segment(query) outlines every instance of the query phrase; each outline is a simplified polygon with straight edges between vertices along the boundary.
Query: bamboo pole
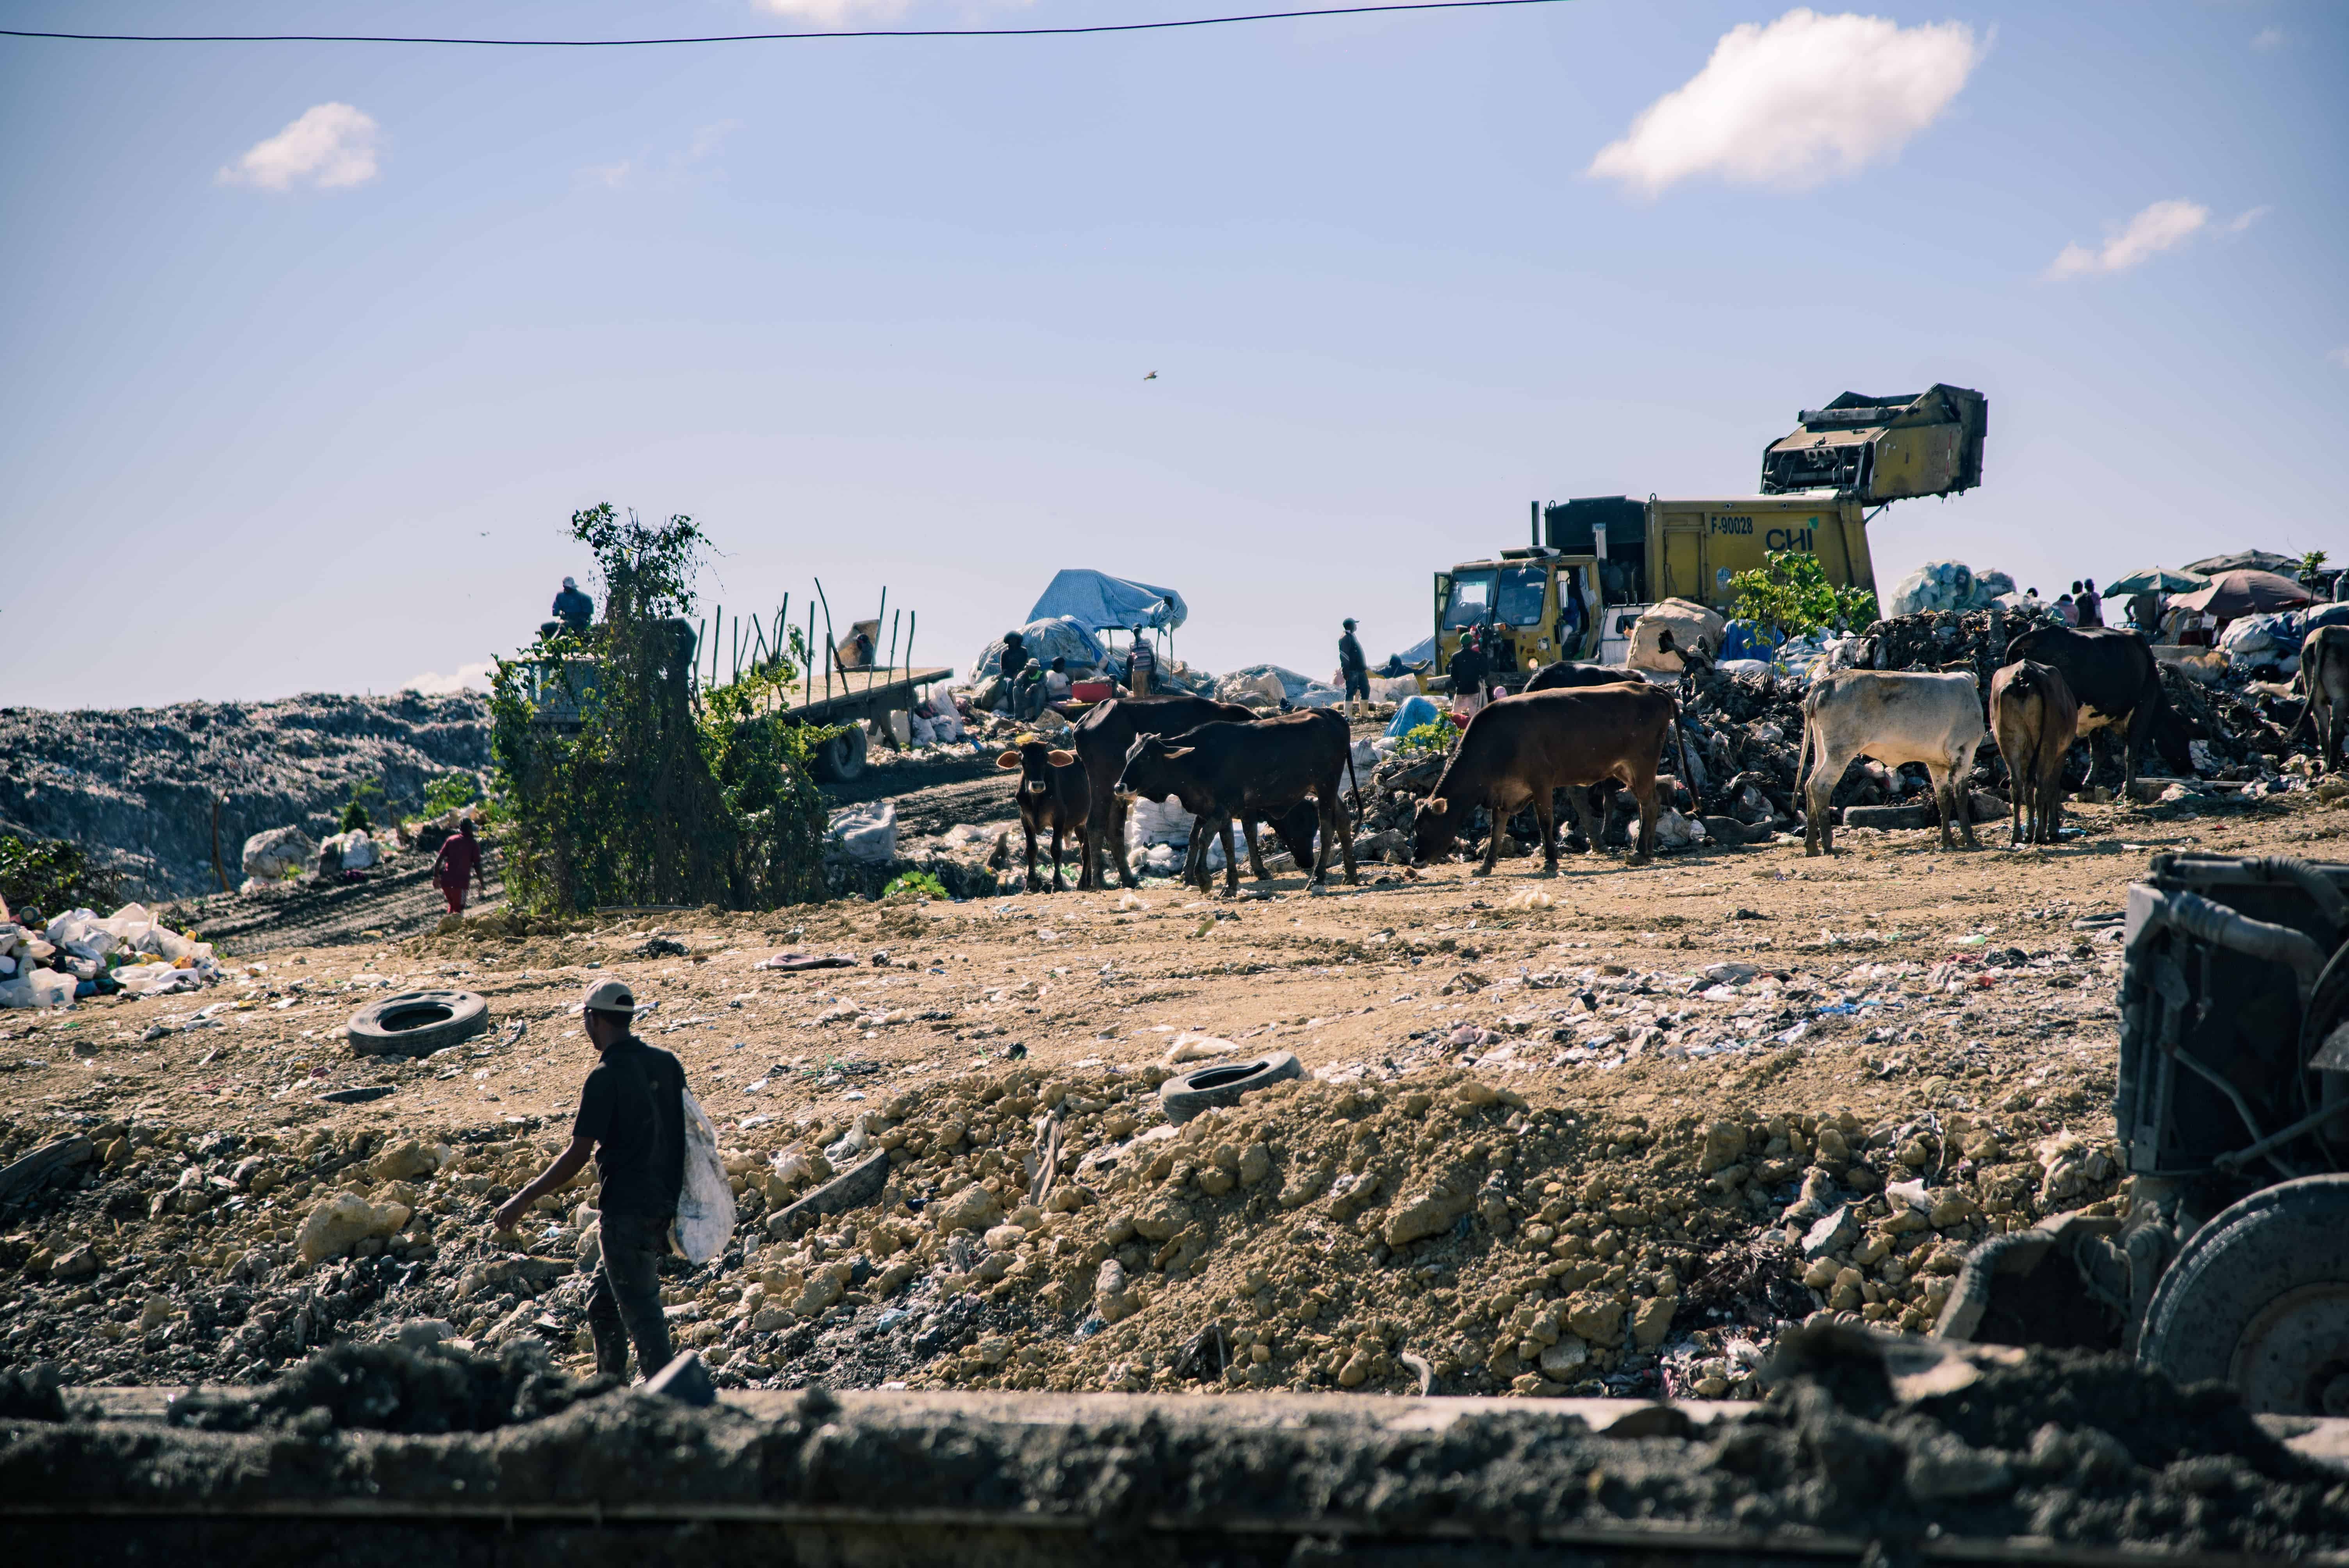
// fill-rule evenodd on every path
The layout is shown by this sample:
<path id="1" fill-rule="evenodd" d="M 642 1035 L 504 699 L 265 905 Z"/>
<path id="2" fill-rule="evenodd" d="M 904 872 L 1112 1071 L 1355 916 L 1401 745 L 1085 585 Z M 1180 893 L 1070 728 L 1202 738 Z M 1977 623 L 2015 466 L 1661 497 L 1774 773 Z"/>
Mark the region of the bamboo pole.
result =
<path id="1" fill-rule="evenodd" d="M 831 696 L 830 686 L 834 665 L 840 664 L 833 623 L 829 611 L 828 597 L 823 591 L 820 579 L 815 579 L 816 593 L 823 614 L 826 655 L 825 668 L 826 682 L 825 697 L 828 702 Z M 844 665 L 840 668 L 845 684 L 846 671 Z"/>

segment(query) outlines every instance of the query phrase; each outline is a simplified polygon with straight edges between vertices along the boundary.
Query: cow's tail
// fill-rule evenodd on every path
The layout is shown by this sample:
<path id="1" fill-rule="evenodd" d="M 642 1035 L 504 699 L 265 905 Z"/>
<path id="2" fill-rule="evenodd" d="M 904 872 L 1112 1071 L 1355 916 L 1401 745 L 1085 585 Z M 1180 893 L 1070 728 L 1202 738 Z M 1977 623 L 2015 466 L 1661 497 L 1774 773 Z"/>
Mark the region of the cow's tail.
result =
<path id="1" fill-rule="evenodd" d="M 1351 786 L 1351 796 L 1354 823 L 1359 825 L 1363 819 L 1363 809 L 1354 756 L 1354 751 L 1350 727 L 1348 739 L 1346 759 L 1348 776 Z"/>
<path id="2" fill-rule="evenodd" d="M 1680 702 L 1674 697 L 1669 725 L 1678 761 L 1680 781 L 1688 790 L 1694 809 L 1701 809 L 1702 801 L 1695 781 L 1690 771 L 1687 742 L 1681 722 Z"/>

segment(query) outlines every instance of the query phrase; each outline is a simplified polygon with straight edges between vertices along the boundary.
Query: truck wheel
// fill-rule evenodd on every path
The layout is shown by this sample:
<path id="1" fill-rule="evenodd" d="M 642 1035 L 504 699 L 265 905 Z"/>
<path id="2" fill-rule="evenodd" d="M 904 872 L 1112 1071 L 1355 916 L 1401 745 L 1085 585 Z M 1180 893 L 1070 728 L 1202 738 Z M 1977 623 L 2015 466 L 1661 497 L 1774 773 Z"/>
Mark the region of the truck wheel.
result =
<path id="1" fill-rule="evenodd" d="M 454 989 L 400 994 L 368 1006 L 352 1016 L 347 1029 L 354 1054 L 364 1056 L 397 1055 L 420 1057 L 471 1037 L 487 1028 L 490 1021 L 485 999 L 477 994 Z"/>
<path id="2" fill-rule="evenodd" d="M 2190 1239 L 2156 1288 L 2139 1339 L 2138 1359 L 2182 1383 L 2217 1378 L 2235 1387 L 2252 1412 L 2349 1417 L 2349 1174 L 2300 1178 L 2255 1193 L 2218 1214 Z"/>
<path id="3" fill-rule="evenodd" d="M 1279 1050 L 1254 1060 L 1209 1067 L 1164 1080 L 1160 1088 L 1162 1109 L 1171 1123 L 1183 1124 L 1210 1109 L 1236 1105 L 1244 1095 L 1284 1080 L 1301 1078 L 1304 1072 L 1295 1054 Z"/>
<path id="4" fill-rule="evenodd" d="M 817 751 L 813 762 L 813 774 L 820 781 L 839 782 L 853 779 L 862 772 L 866 760 L 867 744 L 864 725 L 853 722 L 843 733 L 823 744 Z"/>

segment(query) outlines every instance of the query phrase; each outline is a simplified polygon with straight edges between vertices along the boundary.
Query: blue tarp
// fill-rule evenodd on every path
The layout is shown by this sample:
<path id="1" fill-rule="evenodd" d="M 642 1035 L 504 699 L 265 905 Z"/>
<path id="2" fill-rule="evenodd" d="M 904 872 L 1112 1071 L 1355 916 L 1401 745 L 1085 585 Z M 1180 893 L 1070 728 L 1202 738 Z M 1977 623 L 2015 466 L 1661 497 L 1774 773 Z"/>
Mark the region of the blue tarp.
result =
<path id="1" fill-rule="evenodd" d="M 1388 737 L 1398 738 L 1423 725 L 1434 722 L 1442 717 L 1435 704 L 1424 696 L 1413 695 L 1400 705 L 1385 733 Z"/>
<path id="2" fill-rule="evenodd" d="M 1063 617 L 1073 619 L 1092 631 L 1129 630 L 1138 624 L 1168 630 L 1183 624 L 1188 610 L 1180 594 L 1172 590 L 1114 577 L 1097 571 L 1063 568 L 1054 578 L 1030 613 L 1029 622 Z"/>

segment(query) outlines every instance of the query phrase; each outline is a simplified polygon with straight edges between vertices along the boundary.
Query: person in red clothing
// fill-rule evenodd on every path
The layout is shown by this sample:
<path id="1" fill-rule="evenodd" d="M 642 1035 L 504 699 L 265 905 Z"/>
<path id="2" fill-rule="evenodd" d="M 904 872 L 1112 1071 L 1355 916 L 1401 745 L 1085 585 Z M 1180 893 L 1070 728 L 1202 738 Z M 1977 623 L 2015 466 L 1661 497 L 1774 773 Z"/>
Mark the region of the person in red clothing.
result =
<path id="1" fill-rule="evenodd" d="M 470 818 L 460 821 L 459 831 L 443 841 L 437 854 L 433 869 L 433 880 L 442 891 L 450 914 L 460 914 L 464 910 L 466 887 L 470 878 L 480 885 L 483 897 L 487 896 L 486 879 L 481 868 L 482 851 Z"/>

